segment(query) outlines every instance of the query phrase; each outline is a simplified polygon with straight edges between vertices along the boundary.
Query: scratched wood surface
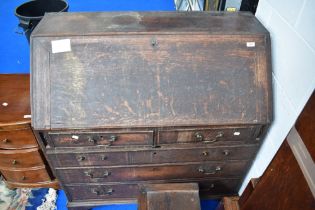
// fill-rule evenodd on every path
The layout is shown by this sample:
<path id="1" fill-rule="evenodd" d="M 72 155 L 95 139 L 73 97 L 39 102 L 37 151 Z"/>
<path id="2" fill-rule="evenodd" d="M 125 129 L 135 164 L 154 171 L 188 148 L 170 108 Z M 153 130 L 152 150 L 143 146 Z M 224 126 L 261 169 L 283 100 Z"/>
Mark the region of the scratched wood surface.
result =
<path id="1" fill-rule="evenodd" d="M 101 35 L 105 33 L 109 34 L 130 33 L 150 33 L 165 32 L 179 34 L 177 33 L 198 32 L 196 33 L 227 34 L 268 34 L 268 32 L 256 18 L 249 12 L 234 13 L 202 12 L 115 12 L 94 12 L 92 13 L 56 13 L 47 13 L 32 33 L 32 37 L 39 36 L 57 36 L 55 35 L 67 36 L 76 34 L 79 35 Z M 50 27 L 56 25 L 57 22 L 59 27 Z"/>
<path id="2" fill-rule="evenodd" d="M 105 24 L 104 34 L 84 36 L 80 36 L 81 32 L 73 29 L 75 25 L 74 17 L 92 16 L 88 14 L 80 14 L 66 15 L 63 21 L 74 24 L 70 29 L 59 30 L 70 34 L 66 36 L 55 31 L 54 37 L 47 37 L 46 30 L 50 30 L 42 23 L 34 33 L 32 41 L 33 57 L 33 99 L 32 113 L 34 117 L 32 122 L 35 129 L 82 128 L 113 127 L 140 127 L 147 126 L 156 127 L 171 126 L 237 124 L 262 124 L 269 123 L 271 119 L 270 95 L 268 95 L 270 89 L 269 42 L 269 35 L 260 27 L 256 26 L 250 30 L 256 29 L 256 33 L 242 35 L 232 34 L 218 35 L 214 29 L 209 29 L 207 34 L 190 34 L 189 27 L 180 29 L 187 34 L 170 34 L 166 29 L 154 34 L 147 33 L 149 28 L 142 29 L 142 34 L 124 33 L 125 27 L 121 29 L 122 34 L 117 35 L 110 34 L 111 27 Z M 154 16 L 150 13 L 142 13 L 141 18 L 150 18 L 158 22 L 168 22 L 169 26 L 179 27 L 181 21 L 189 19 L 189 15 L 178 14 L 178 21 L 168 13 L 164 16 Z M 50 40 L 71 39 L 71 52 L 51 53 L 51 45 Z M 224 21 L 228 22 L 229 16 L 214 16 L 210 14 L 203 16 L 208 21 L 215 21 L 219 18 L 223 27 L 219 31 L 230 30 L 225 28 Z M 112 16 L 107 14 L 103 16 L 105 22 L 114 21 Z M 192 15 L 191 19 L 197 22 L 202 20 L 201 16 Z M 50 15 L 45 18 L 47 23 L 53 19 L 60 18 Z M 243 18 L 234 18 L 239 21 L 240 25 Z M 201 22 L 194 30 L 200 29 Z M 37 58 L 40 53 L 47 55 Z M 102 25 L 96 21 L 92 24 Z M 88 26 L 87 33 L 91 30 Z"/>

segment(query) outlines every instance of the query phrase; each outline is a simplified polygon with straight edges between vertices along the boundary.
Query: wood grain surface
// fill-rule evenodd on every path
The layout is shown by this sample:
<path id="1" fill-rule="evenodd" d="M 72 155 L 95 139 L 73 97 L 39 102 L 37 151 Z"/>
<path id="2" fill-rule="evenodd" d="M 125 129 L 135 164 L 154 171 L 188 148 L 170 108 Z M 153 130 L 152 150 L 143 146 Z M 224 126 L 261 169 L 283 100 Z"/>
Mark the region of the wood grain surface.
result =
<path id="1" fill-rule="evenodd" d="M 1 74 L 0 77 L 0 127 L 10 125 L 14 125 L 21 124 L 30 123 L 30 117 L 26 118 L 23 116 L 31 114 L 30 105 L 30 78 L 29 74 Z"/>

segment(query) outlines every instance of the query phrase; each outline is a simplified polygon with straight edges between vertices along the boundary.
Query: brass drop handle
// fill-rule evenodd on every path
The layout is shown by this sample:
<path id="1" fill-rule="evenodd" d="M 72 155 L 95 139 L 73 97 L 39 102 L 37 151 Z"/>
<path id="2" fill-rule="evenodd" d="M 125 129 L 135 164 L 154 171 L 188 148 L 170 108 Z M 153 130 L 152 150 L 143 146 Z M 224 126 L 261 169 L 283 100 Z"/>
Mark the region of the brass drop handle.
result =
<path id="1" fill-rule="evenodd" d="M 13 160 L 12 163 L 14 165 L 18 164 L 17 163 L 17 160 Z"/>
<path id="2" fill-rule="evenodd" d="M 6 144 L 7 143 L 9 143 L 9 139 L 6 138 L 1 141 Z"/>
<path id="3" fill-rule="evenodd" d="M 96 142 L 96 140 L 94 138 L 90 137 L 88 137 L 88 142 L 95 144 Z"/>
<path id="4" fill-rule="evenodd" d="M 102 176 L 98 177 L 97 177 L 94 175 L 93 174 L 91 171 L 86 171 L 84 172 L 86 176 L 87 176 L 93 179 L 98 179 L 105 178 L 111 175 L 111 172 L 110 172 L 106 170 L 103 174 Z"/>
<path id="5" fill-rule="evenodd" d="M 226 157 L 227 156 L 230 154 L 230 151 L 228 150 L 224 150 L 223 153 Z"/>
<path id="6" fill-rule="evenodd" d="M 105 194 L 110 195 L 112 195 L 114 191 L 112 188 L 110 188 L 106 190 L 105 193 Z"/>
<path id="7" fill-rule="evenodd" d="M 114 191 L 112 188 L 104 189 L 106 190 L 101 190 L 93 188 L 91 191 L 93 193 L 97 195 L 112 195 Z"/>
<path id="8" fill-rule="evenodd" d="M 194 135 L 197 141 L 203 141 L 205 143 L 211 143 L 215 142 L 220 138 L 224 136 L 224 133 L 220 131 L 221 132 L 218 132 L 216 136 L 211 138 L 205 138 L 202 133 L 198 132 L 194 133 L 196 134 Z"/>
<path id="9" fill-rule="evenodd" d="M 86 158 L 84 156 L 80 156 L 76 159 L 79 161 L 80 161 L 80 162 L 85 160 Z"/>
<path id="10" fill-rule="evenodd" d="M 118 137 L 115 135 L 111 135 L 109 141 L 109 146 L 112 145 L 113 142 L 117 141 Z"/>
<path id="11" fill-rule="evenodd" d="M 200 167 L 198 170 L 198 172 L 203 173 L 205 175 L 213 175 L 217 173 L 217 172 L 222 170 L 220 166 L 216 166 L 215 170 L 207 172 L 203 167 Z"/>
<path id="12" fill-rule="evenodd" d="M 224 133 L 222 132 L 218 132 L 216 136 L 212 138 L 205 138 L 203 142 L 206 143 L 211 143 L 215 142 L 220 138 L 224 136 Z"/>
<path id="13" fill-rule="evenodd" d="M 100 195 L 100 191 L 97 189 L 94 188 L 90 191 L 93 193 L 97 195 Z"/>

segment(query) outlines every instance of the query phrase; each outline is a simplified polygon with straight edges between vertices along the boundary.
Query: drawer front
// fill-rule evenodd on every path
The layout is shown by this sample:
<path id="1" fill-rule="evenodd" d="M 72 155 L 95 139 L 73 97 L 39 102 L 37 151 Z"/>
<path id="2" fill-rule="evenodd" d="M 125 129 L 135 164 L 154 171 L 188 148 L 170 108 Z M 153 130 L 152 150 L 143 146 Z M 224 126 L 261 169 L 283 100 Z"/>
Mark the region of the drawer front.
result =
<path id="1" fill-rule="evenodd" d="M 27 183 L 33 183 L 49 181 L 51 180 L 49 175 L 47 172 L 45 167 L 39 167 L 35 169 L 19 170 L 1 170 L 2 175 L 4 176 L 5 180 L 12 182 Z"/>
<path id="2" fill-rule="evenodd" d="M 0 149 L 17 149 L 32 148 L 37 147 L 37 143 L 32 131 L 33 130 L 28 129 L 24 129 L 26 130 L 14 130 L 4 131 L 0 131 Z"/>
<path id="3" fill-rule="evenodd" d="M 233 161 L 235 162 L 200 163 L 196 163 L 188 165 L 165 165 L 133 167 L 104 167 L 94 168 L 60 169 L 56 170 L 57 177 L 65 183 L 86 183 L 109 182 L 136 181 L 174 179 L 196 178 L 219 177 L 223 176 L 228 177 L 238 177 L 244 174 L 247 165 L 247 161 Z"/>
<path id="4" fill-rule="evenodd" d="M 201 129 L 200 128 L 194 129 L 187 129 L 171 130 L 159 131 L 158 138 L 158 144 L 163 144 L 186 143 L 193 143 L 210 144 L 221 141 L 251 141 L 255 140 L 259 132 L 259 128 L 252 126 L 253 127 L 240 128 L 234 127 L 236 128 L 223 128 Z"/>
<path id="5" fill-rule="evenodd" d="M 137 198 L 143 189 L 141 184 L 121 184 L 115 185 L 93 184 L 89 184 L 81 185 L 66 185 L 65 188 L 69 196 L 69 200 L 73 201 L 82 200 L 107 200 L 123 198 Z M 208 197 L 222 195 L 233 195 L 237 193 L 240 182 L 239 179 L 219 179 L 215 180 L 199 180 L 199 192 L 202 197 Z M 198 181 L 183 180 L 179 182 L 196 182 Z M 172 182 L 167 180 L 163 181 L 157 183 L 165 183 Z"/>
<path id="6" fill-rule="evenodd" d="M 86 146 L 105 145 L 109 146 L 138 145 L 153 145 L 153 131 L 145 131 L 141 132 L 119 133 L 90 133 L 50 133 L 50 140 L 51 146 L 60 147 L 67 147 Z"/>
<path id="7" fill-rule="evenodd" d="M 64 187 L 68 195 L 68 199 L 71 201 L 82 200 L 103 200 L 117 198 L 134 198 L 138 195 L 140 194 L 139 188 L 137 184 L 133 184 L 129 185 L 125 184 L 119 185 L 99 185 L 84 184 L 86 185 L 78 186 L 66 186 Z"/>
<path id="8" fill-rule="evenodd" d="M 255 144 L 250 146 L 237 146 L 209 148 L 177 149 L 150 149 L 142 151 L 129 151 L 107 152 L 77 153 L 51 153 L 47 155 L 55 167 L 65 167 L 88 166 L 102 166 L 125 165 L 148 164 L 194 162 L 210 161 L 217 160 L 217 161 L 224 160 L 242 160 L 251 159 L 255 154 L 258 148 Z"/>
<path id="9" fill-rule="evenodd" d="M 33 149 L 17 150 L 0 150 L 0 169 L 8 169 L 12 168 L 13 169 L 26 168 L 42 166 L 44 165 L 43 161 L 39 153 L 38 148 L 31 148 Z"/>

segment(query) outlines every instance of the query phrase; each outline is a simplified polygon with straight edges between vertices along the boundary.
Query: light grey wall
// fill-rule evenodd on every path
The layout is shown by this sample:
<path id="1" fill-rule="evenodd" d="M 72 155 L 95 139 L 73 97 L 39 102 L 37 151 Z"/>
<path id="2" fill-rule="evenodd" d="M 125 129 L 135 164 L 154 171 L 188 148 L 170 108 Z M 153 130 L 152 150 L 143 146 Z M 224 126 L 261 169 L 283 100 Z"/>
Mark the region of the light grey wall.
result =
<path id="1" fill-rule="evenodd" d="M 274 121 L 262 147 L 239 192 L 241 194 L 251 178 L 261 176 L 264 171 L 270 162 L 296 120 L 313 91 L 315 87 L 315 14 L 314 10 L 315 6 L 315 0 L 260 0 L 257 9 L 256 16 L 270 32 L 272 44 L 272 60 L 273 70 L 272 74 L 273 80 L 274 102 Z"/>

